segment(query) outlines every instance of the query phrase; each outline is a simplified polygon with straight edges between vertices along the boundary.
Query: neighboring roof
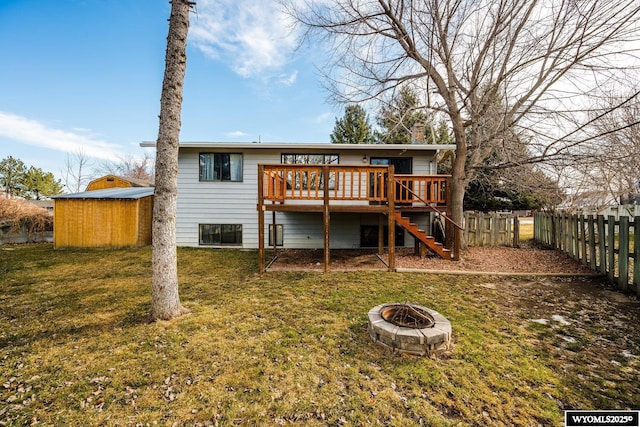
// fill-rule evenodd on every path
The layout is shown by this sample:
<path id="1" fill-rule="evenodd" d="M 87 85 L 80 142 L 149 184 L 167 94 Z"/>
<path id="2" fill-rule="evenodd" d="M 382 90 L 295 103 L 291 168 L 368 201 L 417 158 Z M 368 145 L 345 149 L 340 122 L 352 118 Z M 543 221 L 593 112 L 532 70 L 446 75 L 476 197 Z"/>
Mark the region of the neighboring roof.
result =
<path id="1" fill-rule="evenodd" d="M 141 179 L 134 178 L 130 178 L 119 176 L 117 177 L 119 178 L 130 182 L 136 187 L 154 187 L 154 183 L 153 182 Z"/>
<path id="2" fill-rule="evenodd" d="M 376 150 L 392 150 L 425 151 L 456 150 L 455 144 L 353 144 L 310 143 L 292 143 L 252 142 L 248 143 L 244 142 L 196 142 L 184 141 L 180 143 L 180 148 L 208 148 L 231 149 L 256 149 L 254 150 L 267 149 L 323 150 L 358 151 L 363 150 L 367 151 Z M 143 141 L 140 145 L 143 147 L 156 147 L 156 141 Z"/>
<path id="3" fill-rule="evenodd" d="M 116 178 L 121 180 L 132 184 L 132 187 L 153 187 L 154 185 L 153 183 L 145 180 L 127 177 L 119 176 L 110 174 L 93 180 L 89 183 L 87 187 L 91 186 L 95 182 L 97 182 L 109 178 Z"/>
<path id="4" fill-rule="evenodd" d="M 139 199 L 145 197 L 154 195 L 154 187 L 132 187 L 130 188 L 113 188 L 89 191 L 77 193 L 61 195 L 52 198 L 57 199 L 101 199 L 105 200 L 110 199 L 118 200 L 127 199 Z"/>
<path id="5" fill-rule="evenodd" d="M 48 208 L 52 208 L 53 206 L 53 201 L 51 200 L 29 200 L 29 202 L 39 207 L 47 209 Z"/>

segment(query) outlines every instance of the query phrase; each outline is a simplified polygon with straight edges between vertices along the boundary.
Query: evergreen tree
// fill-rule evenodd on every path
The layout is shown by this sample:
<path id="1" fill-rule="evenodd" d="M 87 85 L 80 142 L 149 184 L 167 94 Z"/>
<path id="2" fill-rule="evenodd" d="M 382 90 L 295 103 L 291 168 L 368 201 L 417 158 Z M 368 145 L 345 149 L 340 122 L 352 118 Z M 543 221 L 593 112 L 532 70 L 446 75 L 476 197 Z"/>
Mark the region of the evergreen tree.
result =
<path id="1" fill-rule="evenodd" d="M 26 171 L 26 166 L 21 160 L 13 158 L 12 156 L 9 156 L 0 162 L 0 183 L 2 190 L 6 193 L 8 197 L 19 196 L 21 189 L 21 180 Z"/>
<path id="2" fill-rule="evenodd" d="M 521 161 L 530 157 L 527 134 L 505 126 L 504 123 L 510 121 L 505 116 L 505 102 L 500 96 L 483 94 L 488 109 L 475 132 L 480 137 L 475 144 L 470 143 L 468 157 L 481 154 L 485 161 L 474 170 L 474 179 L 470 181 L 465 194 L 464 209 L 482 211 L 538 209 L 558 203 L 558 198 L 561 193 L 556 182 L 552 180 L 532 164 Z"/>
<path id="3" fill-rule="evenodd" d="M 28 169 L 22 161 L 9 156 L 0 162 L 0 185 L 8 197 L 21 197 L 27 199 L 32 199 L 39 200 L 43 197 L 50 197 L 56 195 L 61 194 L 63 189 L 62 183 L 54 177 L 52 173 L 44 171 L 31 165 Z"/>
<path id="4" fill-rule="evenodd" d="M 39 200 L 43 197 L 51 197 L 62 193 L 63 187 L 61 182 L 55 179 L 54 175 L 50 172 L 44 172 L 42 169 L 31 166 L 24 174 L 21 179 L 21 196 L 27 199 L 32 199 Z"/>
<path id="5" fill-rule="evenodd" d="M 425 135 L 425 142 L 431 142 L 431 129 L 427 126 L 431 126 L 423 106 L 421 106 L 416 91 L 408 86 L 403 86 L 395 95 L 388 104 L 382 107 L 377 118 L 377 123 L 383 130 L 380 134 L 381 142 L 388 144 L 408 144 L 412 143 L 412 130 L 415 124 L 424 125 Z"/>
<path id="6" fill-rule="evenodd" d="M 332 133 L 330 136 L 331 143 L 344 144 L 369 144 L 375 142 L 374 134 L 368 120 L 368 116 L 365 110 L 360 106 L 356 104 L 345 107 L 345 116 L 341 119 L 337 119 Z"/>

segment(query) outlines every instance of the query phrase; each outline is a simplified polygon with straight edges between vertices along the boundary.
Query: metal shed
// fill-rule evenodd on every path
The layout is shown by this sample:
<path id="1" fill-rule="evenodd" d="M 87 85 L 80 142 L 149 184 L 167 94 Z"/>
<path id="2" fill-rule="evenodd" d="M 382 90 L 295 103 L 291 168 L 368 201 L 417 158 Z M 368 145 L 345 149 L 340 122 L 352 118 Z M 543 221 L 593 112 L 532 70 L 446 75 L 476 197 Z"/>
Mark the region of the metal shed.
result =
<path id="1" fill-rule="evenodd" d="M 54 248 L 77 247 L 115 247 L 142 246 L 151 244 L 151 234 L 154 187 L 135 187 L 133 188 L 114 188 L 55 196 L 54 201 Z"/>

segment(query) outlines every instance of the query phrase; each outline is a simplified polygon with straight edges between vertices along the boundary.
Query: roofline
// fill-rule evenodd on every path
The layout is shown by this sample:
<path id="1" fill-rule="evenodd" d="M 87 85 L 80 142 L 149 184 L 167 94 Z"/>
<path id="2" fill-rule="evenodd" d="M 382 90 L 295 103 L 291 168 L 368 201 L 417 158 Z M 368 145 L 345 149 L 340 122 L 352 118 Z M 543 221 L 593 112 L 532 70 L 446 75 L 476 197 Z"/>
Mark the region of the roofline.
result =
<path id="1" fill-rule="evenodd" d="M 51 197 L 54 200 L 125 200 L 136 200 L 154 195 L 155 189 L 154 187 L 116 187 L 111 188 L 59 195 Z"/>
<path id="2" fill-rule="evenodd" d="M 321 143 L 261 142 L 209 142 L 183 141 L 179 143 L 179 148 L 208 148 L 231 149 L 253 149 L 257 150 L 264 149 L 297 149 L 334 150 L 359 151 L 364 150 L 368 151 L 375 150 L 396 150 L 401 149 L 415 151 L 427 151 L 456 150 L 456 144 L 343 144 Z M 144 141 L 140 143 L 140 147 L 156 147 L 156 141 Z"/>

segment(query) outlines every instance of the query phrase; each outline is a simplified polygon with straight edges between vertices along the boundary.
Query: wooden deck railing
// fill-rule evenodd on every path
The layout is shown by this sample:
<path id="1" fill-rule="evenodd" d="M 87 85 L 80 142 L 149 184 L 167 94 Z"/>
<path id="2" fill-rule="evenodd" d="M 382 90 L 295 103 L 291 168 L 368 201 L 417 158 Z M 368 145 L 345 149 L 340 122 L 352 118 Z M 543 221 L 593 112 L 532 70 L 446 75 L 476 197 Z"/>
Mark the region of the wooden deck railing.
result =
<path id="1" fill-rule="evenodd" d="M 396 203 L 423 203 L 441 205 L 446 205 L 446 186 L 449 175 L 402 175 L 396 174 L 394 178 L 399 187 L 396 191 Z"/>
<path id="2" fill-rule="evenodd" d="M 395 227 L 397 210 L 426 208 L 443 216 L 447 224 L 447 240 L 454 240 L 446 245 L 453 246 L 453 259 L 459 259 L 460 245 L 460 226 L 454 223 L 442 209 L 447 205 L 447 189 L 448 176 L 438 175 L 394 175 L 394 166 L 370 165 L 288 165 L 284 164 L 270 165 L 258 164 L 258 223 L 259 267 L 261 272 L 265 272 L 265 211 L 273 211 L 275 224 L 275 212 L 280 210 L 311 211 L 318 212 L 319 207 L 323 214 L 325 272 L 329 271 L 330 257 L 329 243 L 330 217 L 330 210 L 338 208 L 346 212 L 345 207 L 352 212 L 374 212 L 386 214 L 388 234 L 388 267 L 390 271 L 395 271 Z M 378 244 L 382 252 L 382 238 Z"/>
<path id="3" fill-rule="evenodd" d="M 386 185 L 389 168 L 385 166 L 329 165 L 284 165 L 261 165 L 259 171 L 263 176 L 263 200 L 284 203 L 288 201 L 325 200 L 325 187 L 328 191 L 327 200 L 354 201 L 388 203 Z M 424 203 L 441 206 L 446 204 L 446 183 L 449 176 L 439 175 L 393 175 L 397 186 L 394 203 Z"/>

